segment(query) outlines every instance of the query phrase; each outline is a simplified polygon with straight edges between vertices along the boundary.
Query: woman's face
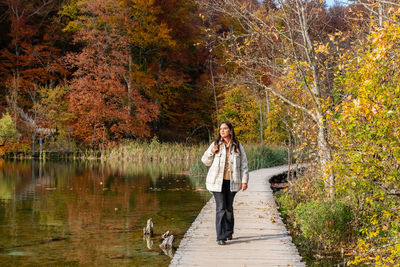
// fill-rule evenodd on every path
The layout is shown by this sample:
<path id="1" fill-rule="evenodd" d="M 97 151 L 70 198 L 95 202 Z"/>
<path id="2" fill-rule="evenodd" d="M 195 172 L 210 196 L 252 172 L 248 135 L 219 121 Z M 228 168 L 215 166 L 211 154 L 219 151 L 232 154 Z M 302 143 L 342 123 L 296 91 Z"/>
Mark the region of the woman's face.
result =
<path id="1" fill-rule="evenodd" d="M 227 126 L 224 122 L 222 125 L 221 123 L 220 130 L 220 134 L 222 138 L 226 138 L 226 137 L 230 136 L 231 132 L 230 128 L 229 130 L 228 124 Z"/>

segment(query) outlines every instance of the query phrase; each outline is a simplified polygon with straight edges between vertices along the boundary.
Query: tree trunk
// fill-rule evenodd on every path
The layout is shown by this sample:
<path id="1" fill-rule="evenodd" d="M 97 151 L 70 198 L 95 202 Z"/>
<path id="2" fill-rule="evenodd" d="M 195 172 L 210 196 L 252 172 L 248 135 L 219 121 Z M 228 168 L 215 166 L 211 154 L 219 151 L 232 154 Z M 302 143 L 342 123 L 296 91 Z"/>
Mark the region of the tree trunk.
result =
<path id="1" fill-rule="evenodd" d="M 131 117 L 133 115 L 132 104 L 132 70 L 133 72 L 132 65 L 132 53 L 130 52 L 128 56 L 129 57 L 128 62 L 128 77 L 127 81 L 128 99 L 128 113 Z"/>
<path id="2" fill-rule="evenodd" d="M 327 189 L 329 198 L 333 198 L 335 194 L 335 190 L 334 186 L 335 184 L 335 180 L 332 169 L 330 168 L 330 164 L 332 160 L 331 150 L 328 142 L 327 137 L 325 122 L 321 113 L 317 113 L 317 117 L 318 135 L 317 141 L 318 151 L 318 155 L 319 157 L 321 170 L 325 179 L 325 188 Z"/>
<path id="3" fill-rule="evenodd" d="M 379 24 L 379 28 L 382 28 L 383 26 L 383 3 L 379 2 L 378 3 L 378 16 Z"/>
<path id="4" fill-rule="evenodd" d="M 260 143 L 263 143 L 263 120 L 262 107 L 262 103 L 260 99 L 259 103 L 259 107 L 260 123 Z"/>
<path id="5" fill-rule="evenodd" d="M 35 153 L 35 149 L 36 133 L 36 127 L 35 124 L 33 128 L 32 139 L 32 143 L 31 152 L 31 156 L 34 157 Z"/>
<path id="6" fill-rule="evenodd" d="M 266 124 L 268 128 L 268 121 L 270 110 L 270 101 L 269 94 L 268 90 L 265 90 L 266 98 Z"/>
<path id="7" fill-rule="evenodd" d="M 214 96 L 215 104 L 216 108 L 217 122 L 217 130 L 219 127 L 219 118 L 218 105 L 216 92 L 214 79 L 213 66 L 213 58 L 212 54 L 210 54 L 210 58 L 209 62 L 210 66 L 211 82 L 212 87 Z"/>
<path id="8" fill-rule="evenodd" d="M 42 159 L 42 155 L 43 157 L 42 152 L 42 144 L 43 140 L 41 134 L 39 137 L 39 157 L 41 161 Z"/>

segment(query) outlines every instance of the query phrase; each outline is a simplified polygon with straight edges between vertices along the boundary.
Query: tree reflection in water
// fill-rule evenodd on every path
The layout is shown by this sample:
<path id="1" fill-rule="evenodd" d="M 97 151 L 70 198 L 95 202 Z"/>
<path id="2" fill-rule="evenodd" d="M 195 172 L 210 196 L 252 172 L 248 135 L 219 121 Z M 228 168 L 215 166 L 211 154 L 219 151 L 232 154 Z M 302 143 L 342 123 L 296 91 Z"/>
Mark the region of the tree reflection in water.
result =
<path id="1" fill-rule="evenodd" d="M 171 250 L 164 254 L 159 248 L 159 236 L 169 229 L 176 237 L 175 246 L 178 245 L 183 235 L 210 196 L 208 192 L 202 190 L 204 185 L 202 176 L 197 178 L 171 174 L 182 171 L 180 166 L 140 165 L 134 163 L 64 162 L 42 162 L 34 161 L 12 162 L 0 161 L 0 265 L 15 265 L 23 263 L 30 265 L 52 264 L 93 265 L 131 265 L 166 266 L 170 262 Z M 151 216 L 154 222 L 155 237 L 150 240 L 142 240 L 142 228 Z"/>

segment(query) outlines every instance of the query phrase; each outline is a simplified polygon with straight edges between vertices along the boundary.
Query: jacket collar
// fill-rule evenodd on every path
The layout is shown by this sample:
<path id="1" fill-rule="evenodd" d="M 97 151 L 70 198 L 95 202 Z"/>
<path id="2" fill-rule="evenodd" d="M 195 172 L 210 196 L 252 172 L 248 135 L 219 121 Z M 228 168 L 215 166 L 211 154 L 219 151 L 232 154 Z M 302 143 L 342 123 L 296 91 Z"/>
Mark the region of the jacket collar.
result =
<path id="1" fill-rule="evenodd" d="M 223 145 L 223 149 L 225 149 L 225 145 L 223 144 L 225 144 L 223 140 L 220 140 L 219 143 L 219 145 Z M 231 140 L 231 151 L 233 151 L 235 147 L 235 145 Z"/>

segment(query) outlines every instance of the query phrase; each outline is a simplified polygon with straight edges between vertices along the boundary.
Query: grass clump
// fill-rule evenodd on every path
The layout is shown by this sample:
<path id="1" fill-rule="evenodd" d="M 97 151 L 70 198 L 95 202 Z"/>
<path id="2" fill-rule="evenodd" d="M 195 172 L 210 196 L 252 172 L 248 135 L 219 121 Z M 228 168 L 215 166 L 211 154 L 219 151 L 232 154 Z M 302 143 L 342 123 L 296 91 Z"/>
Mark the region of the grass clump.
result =
<path id="1" fill-rule="evenodd" d="M 155 162 L 172 164 L 176 164 L 180 162 L 184 162 L 188 165 L 198 159 L 206 148 L 205 144 L 188 145 L 177 143 L 162 143 L 155 137 L 149 142 L 137 142 L 133 141 L 125 143 L 116 147 L 106 149 L 101 152 L 101 160 L 117 160 L 141 162 Z"/>
<path id="2" fill-rule="evenodd" d="M 288 153 L 286 148 L 278 147 L 271 147 L 266 145 L 254 144 L 243 144 L 244 149 L 245 148 L 248 164 L 249 171 L 283 165 L 288 163 L 287 160 Z M 205 150 L 204 150 L 196 161 L 191 164 L 190 169 L 190 173 L 199 175 L 203 175 L 207 174 L 208 168 L 201 161 L 201 157 Z"/>
<path id="3" fill-rule="evenodd" d="M 287 160 L 288 154 L 287 149 L 282 147 L 272 147 L 265 145 L 248 145 L 246 151 L 247 156 L 248 160 L 248 165 L 249 171 L 277 166 L 284 165 L 288 163 L 288 158 Z"/>

